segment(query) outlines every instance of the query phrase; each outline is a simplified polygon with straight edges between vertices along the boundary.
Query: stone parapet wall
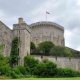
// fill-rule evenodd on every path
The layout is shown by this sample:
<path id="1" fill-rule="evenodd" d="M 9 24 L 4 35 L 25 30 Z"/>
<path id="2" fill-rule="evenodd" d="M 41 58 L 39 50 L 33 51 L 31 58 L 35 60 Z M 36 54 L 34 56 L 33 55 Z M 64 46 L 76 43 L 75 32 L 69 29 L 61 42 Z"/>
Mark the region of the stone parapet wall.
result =
<path id="1" fill-rule="evenodd" d="M 40 21 L 42 22 L 37 22 L 30 25 L 30 27 L 41 26 L 54 26 L 59 29 L 63 31 L 64 31 L 64 27 L 60 25 L 53 22 L 45 21 Z"/>
<path id="2" fill-rule="evenodd" d="M 43 56 L 43 58 L 40 56 L 35 56 L 37 55 L 33 56 L 34 58 L 39 60 L 42 61 L 43 59 L 47 59 L 55 63 L 56 63 L 59 68 L 61 67 L 62 68 L 70 68 L 75 70 L 80 71 L 80 58 L 73 58 L 69 59 L 68 57 L 57 57 L 57 58 L 50 56 Z"/>

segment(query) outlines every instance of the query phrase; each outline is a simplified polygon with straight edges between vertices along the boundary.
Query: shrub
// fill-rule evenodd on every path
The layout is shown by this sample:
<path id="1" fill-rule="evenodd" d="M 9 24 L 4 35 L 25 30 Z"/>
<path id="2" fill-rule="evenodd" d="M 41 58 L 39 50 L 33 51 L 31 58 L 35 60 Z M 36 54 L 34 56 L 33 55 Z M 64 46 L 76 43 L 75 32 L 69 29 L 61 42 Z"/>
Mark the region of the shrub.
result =
<path id="1" fill-rule="evenodd" d="M 11 77 L 12 78 L 18 78 L 27 77 L 31 75 L 27 73 L 25 68 L 22 66 L 17 66 L 13 68 L 12 68 L 7 76 Z"/>
<path id="2" fill-rule="evenodd" d="M 58 68 L 57 71 L 57 77 L 80 77 L 80 73 L 77 71 L 75 71 L 71 69 L 66 68 L 62 69 L 63 68 Z"/>
<path id="3" fill-rule="evenodd" d="M 0 66 L 0 75 L 4 75 L 9 76 L 10 74 L 11 68 L 10 67 L 6 65 L 7 66 Z"/>
<path id="4" fill-rule="evenodd" d="M 37 65 L 37 70 L 36 68 L 35 74 L 40 77 L 53 77 L 56 73 L 56 64 L 53 63 L 53 62 L 46 60 L 44 60 L 44 61 L 40 63 Z"/>
<path id="5" fill-rule="evenodd" d="M 18 70 L 19 68 L 20 73 L 24 74 L 22 75 L 27 75 L 27 72 L 24 66 L 17 66 Z"/>
<path id="6" fill-rule="evenodd" d="M 13 78 L 19 78 L 19 76 L 15 73 L 16 72 L 12 70 L 10 74 L 10 77 Z"/>
<path id="7" fill-rule="evenodd" d="M 11 68 L 10 69 L 9 63 L 9 59 L 8 58 L 3 56 L 4 55 L 0 55 L 0 75 L 8 75 Z"/>
<path id="8" fill-rule="evenodd" d="M 18 67 L 12 68 L 12 71 L 10 72 L 10 76 L 13 78 L 18 78 L 23 77 L 23 75 L 20 71 Z"/>
<path id="9" fill-rule="evenodd" d="M 36 67 L 39 62 L 39 61 L 35 59 L 31 56 L 26 56 L 24 59 L 24 66 L 29 73 L 32 74 L 34 73 Z"/>

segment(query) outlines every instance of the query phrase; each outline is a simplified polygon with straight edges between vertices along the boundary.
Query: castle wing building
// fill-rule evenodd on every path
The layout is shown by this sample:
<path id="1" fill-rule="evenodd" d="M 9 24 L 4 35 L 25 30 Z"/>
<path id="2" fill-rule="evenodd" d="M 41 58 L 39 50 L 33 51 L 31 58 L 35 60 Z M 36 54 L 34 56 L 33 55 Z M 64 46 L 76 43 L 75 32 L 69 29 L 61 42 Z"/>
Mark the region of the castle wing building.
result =
<path id="1" fill-rule="evenodd" d="M 12 40 L 16 37 L 18 37 L 20 41 L 19 50 L 19 58 L 20 56 L 19 64 L 23 64 L 24 60 L 24 58 L 25 56 L 30 54 L 30 34 L 31 32 L 28 25 L 23 21 L 23 18 L 19 18 L 18 23 L 13 25 L 13 29 L 12 30 L 3 23 L 0 21 L 0 44 L 3 45 L 4 45 L 3 54 L 5 56 L 10 56 L 11 48 L 12 44 Z"/>
<path id="2" fill-rule="evenodd" d="M 20 56 L 19 64 L 23 64 L 24 62 L 24 57 L 28 55 L 30 55 L 30 34 L 31 32 L 28 25 L 23 21 L 23 18 L 19 18 L 18 23 L 13 25 L 13 38 L 18 37 L 20 42 L 19 49 L 19 58 Z"/>

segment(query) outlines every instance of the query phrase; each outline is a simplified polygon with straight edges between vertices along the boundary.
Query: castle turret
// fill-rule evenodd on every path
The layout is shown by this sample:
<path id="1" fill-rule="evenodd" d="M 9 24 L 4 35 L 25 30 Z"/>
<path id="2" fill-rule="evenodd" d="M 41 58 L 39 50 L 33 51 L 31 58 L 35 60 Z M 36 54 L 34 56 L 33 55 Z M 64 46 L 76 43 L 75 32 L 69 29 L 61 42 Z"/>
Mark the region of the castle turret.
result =
<path id="1" fill-rule="evenodd" d="M 18 18 L 18 24 L 21 24 L 26 22 L 24 20 L 23 22 L 23 18 Z"/>
<path id="2" fill-rule="evenodd" d="M 20 41 L 19 50 L 19 58 L 20 56 L 19 64 L 23 64 L 24 62 L 24 58 L 25 56 L 30 54 L 30 30 L 28 26 L 23 20 L 23 18 L 19 18 L 18 20 L 18 24 L 14 24 L 13 27 L 13 34 L 14 38 L 17 37 L 18 37 Z"/>

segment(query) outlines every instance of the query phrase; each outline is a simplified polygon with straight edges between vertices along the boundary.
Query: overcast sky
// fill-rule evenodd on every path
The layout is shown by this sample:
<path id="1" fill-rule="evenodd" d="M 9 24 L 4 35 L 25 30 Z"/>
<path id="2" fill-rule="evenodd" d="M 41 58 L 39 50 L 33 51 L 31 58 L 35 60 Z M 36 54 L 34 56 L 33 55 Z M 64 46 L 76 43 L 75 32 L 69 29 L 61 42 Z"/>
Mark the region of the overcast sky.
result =
<path id="1" fill-rule="evenodd" d="M 11 26 L 15 23 L 17 23 L 17 18 L 19 17 L 23 17 L 25 20 L 27 24 L 31 24 L 31 23 L 40 21 L 44 21 L 46 20 L 45 16 L 46 10 L 51 13 L 46 17 L 48 17 L 48 21 L 52 21 L 57 23 L 61 25 L 65 28 L 65 45 L 74 49 L 79 50 L 80 50 L 80 0 L 0 0 L 0 20 L 5 23 L 5 24 L 11 28 L 13 27 Z"/>

